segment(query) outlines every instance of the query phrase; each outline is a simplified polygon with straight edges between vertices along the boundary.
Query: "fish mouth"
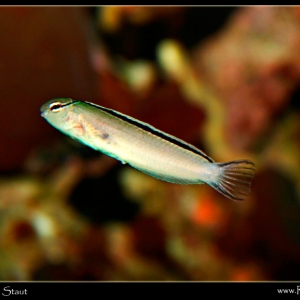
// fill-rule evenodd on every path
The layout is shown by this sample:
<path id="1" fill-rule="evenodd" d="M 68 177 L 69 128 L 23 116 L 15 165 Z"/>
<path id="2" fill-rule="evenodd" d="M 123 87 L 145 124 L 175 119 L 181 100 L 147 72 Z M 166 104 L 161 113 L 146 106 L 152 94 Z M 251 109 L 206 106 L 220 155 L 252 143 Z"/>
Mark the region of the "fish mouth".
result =
<path id="1" fill-rule="evenodd" d="M 43 117 L 45 117 L 46 112 L 49 106 L 49 103 L 47 102 L 43 104 L 40 108 L 40 115 Z"/>
<path id="2" fill-rule="evenodd" d="M 43 111 L 41 107 L 40 112 L 40 116 L 44 118 L 45 118 L 46 111 L 44 109 Z"/>

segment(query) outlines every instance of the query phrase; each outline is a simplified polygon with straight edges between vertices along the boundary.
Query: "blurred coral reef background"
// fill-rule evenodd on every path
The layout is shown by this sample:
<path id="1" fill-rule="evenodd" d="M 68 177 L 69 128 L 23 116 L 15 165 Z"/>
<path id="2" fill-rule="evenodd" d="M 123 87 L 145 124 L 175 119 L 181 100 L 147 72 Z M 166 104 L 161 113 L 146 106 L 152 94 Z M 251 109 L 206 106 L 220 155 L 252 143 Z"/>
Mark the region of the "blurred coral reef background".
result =
<path id="1" fill-rule="evenodd" d="M 1 104 L 0 163 L 0 280 L 18 280 L 201 281 L 300 280 L 300 274 L 300 91 L 300 7 L 160 7 L 108 6 L 104 7 L 0 7 L 0 100 Z M 40 117 L 39 108 L 45 101 L 56 97 L 65 97 L 94 102 L 130 115 L 197 146 L 217 161 L 247 158 L 256 162 L 257 170 L 250 197 L 242 202 L 232 202 L 205 185 L 174 185 L 154 179 L 74 141 L 55 130 Z"/>

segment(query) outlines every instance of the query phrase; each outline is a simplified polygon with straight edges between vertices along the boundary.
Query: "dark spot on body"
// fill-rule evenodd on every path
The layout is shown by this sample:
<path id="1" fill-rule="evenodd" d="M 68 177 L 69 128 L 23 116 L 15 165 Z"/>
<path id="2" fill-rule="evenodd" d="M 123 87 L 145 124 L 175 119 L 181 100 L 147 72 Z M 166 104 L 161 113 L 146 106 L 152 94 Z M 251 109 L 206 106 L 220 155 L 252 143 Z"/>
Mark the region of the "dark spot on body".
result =
<path id="1" fill-rule="evenodd" d="M 102 136 L 103 139 L 108 139 L 109 135 L 108 133 L 103 133 Z"/>

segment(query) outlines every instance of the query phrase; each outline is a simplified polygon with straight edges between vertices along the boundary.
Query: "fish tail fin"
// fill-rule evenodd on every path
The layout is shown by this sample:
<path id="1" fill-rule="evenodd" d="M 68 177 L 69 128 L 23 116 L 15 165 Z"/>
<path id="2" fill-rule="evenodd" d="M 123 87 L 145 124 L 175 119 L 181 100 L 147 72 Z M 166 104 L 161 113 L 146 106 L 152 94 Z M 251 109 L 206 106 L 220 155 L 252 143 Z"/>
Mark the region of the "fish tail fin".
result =
<path id="1" fill-rule="evenodd" d="M 232 200 L 243 200 L 249 195 L 250 191 L 251 183 L 254 176 L 255 168 L 254 163 L 248 160 L 238 160 L 224 163 L 215 163 L 219 170 L 219 174 L 214 182 L 210 183 L 211 186 L 226 197 Z"/>

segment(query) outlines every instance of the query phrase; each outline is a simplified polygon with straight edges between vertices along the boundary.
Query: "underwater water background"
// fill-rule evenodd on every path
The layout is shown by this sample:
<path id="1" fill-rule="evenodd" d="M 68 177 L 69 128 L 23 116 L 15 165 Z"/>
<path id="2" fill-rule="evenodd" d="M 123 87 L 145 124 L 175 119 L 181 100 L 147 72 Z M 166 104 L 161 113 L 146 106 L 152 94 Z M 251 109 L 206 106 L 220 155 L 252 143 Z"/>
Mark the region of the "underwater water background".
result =
<path id="1" fill-rule="evenodd" d="M 300 280 L 300 252 L 300 128 L 299 107 L 300 55 L 300 11 L 298 7 L 160 7 L 109 6 L 105 7 L 0 7 L 0 100 L 1 104 L 0 137 L 0 280 L 37 280 L 150 281 L 213 281 Z M 257 168 L 250 196 L 243 202 L 230 201 L 206 185 L 175 185 L 154 179 L 74 141 L 58 132 L 40 117 L 39 106 L 55 97 L 67 97 L 96 103 L 135 117 L 196 146 L 218 162 L 245 158 L 253 160 Z"/>

